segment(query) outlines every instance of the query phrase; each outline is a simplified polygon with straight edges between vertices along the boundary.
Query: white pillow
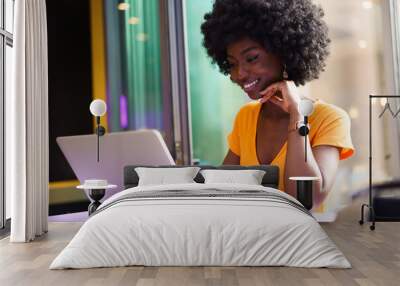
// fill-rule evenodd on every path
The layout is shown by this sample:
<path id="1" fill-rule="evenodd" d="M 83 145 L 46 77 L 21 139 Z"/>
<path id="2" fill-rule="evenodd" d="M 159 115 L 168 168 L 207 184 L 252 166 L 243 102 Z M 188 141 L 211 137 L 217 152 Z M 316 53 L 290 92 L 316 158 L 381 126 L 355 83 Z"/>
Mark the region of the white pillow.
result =
<path id="1" fill-rule="evenodd" d="M 139 179 L 138 186 L 157 185 L 172 184 L 195 183 L 194 179 L 200 169 L 199 167 L 193 167 L 171 168 L 158 168 L 142 167 L 138 167 L 134 169 L 138 173 Z"/>
<path id="2" fill-rule="evenodd" d="M 257 185 L 261 185 L 264 176 L 266 172 L 262 170 L 247 169 L 239 170 L 223 170 L 207 169 L 200 172 L 204 178 L 206 183 L 229 183 L 242 184 Z"/>

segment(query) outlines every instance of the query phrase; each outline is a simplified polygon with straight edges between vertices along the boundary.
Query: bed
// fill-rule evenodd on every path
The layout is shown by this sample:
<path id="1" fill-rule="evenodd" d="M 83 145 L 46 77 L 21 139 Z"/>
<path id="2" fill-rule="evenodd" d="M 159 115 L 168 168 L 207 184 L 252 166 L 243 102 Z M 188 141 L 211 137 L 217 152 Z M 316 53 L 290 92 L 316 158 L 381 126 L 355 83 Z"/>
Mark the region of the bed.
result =
<path id="1" fill-rule="evenodd" d="M 137 265 L 152 266 L 276 266 L 309 267 L 350 268 L 350 264 L 343 254 L 330 239 L 310 213 L 294 198 L 276 189 L 278 182 L 278 168 L 273 166 L 256 166 L 252 167 L 222 166 L 217 169 L 238 169 L 255 168 L 266 171 L 260 185 L 252 185 L 229 183 L 205 183 L 200 172 L 195 178 L 193 183 L 144 186 L 138 186 L 139 177 L 135 170 L 136 166 L 127 166 L 124 170 L 124 178 L 125 190 L 108 198 L 84 224 L 72 240 L 52 262 L 50 269 L 108 267 Z M 201 170 L 217 168 L 212 166 L 201 166 Z M 168 166 L 173 169 L 179 166 Z"/>

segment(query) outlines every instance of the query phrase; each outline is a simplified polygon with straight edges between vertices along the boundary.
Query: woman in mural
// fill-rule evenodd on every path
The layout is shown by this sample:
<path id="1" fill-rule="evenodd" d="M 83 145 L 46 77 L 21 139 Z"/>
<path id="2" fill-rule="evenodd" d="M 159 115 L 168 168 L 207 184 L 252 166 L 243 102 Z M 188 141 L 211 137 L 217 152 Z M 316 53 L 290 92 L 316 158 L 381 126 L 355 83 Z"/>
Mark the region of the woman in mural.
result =
<path id="1" fill-rule="evenodd" d="M 320 178 L 315 187 L 314 205 L 321 203 L 334 182 L 339 161 L 350 157 L 354 150 L 350 135 L 350 120 L 346 112 L 338 107 L 320 100 L 314 101 L 314 111 L 309 118 L 310 130 L 308 138 L 308 160 L 304 160 L 305 152 L 304 137 L 297 132 L 298 125 L 303 119 L 298 110 L 299 96 L 296 92 L 296 87 L 317 78 L 324 69 L 329 42 L 327 26 L 322 19 L 323 11 L 309 0 L 216 0 L 211 12 L 206 14 L 201 29 L 204 36 L 203 44 L 213 62 L 219 66 L 221 72 L 229 76 L 234 83 L 240 86 L 252 101 L 242 107 L 236 116 L 232 131 L 228 137 L 229 150 L 223 163 L 228 164 L 253 165 L 266 164 L 277 165 L 280 169 L 279 189 L 296 197 L 296 184 L 288 178 L 292 176 L 314 176 Z"/>

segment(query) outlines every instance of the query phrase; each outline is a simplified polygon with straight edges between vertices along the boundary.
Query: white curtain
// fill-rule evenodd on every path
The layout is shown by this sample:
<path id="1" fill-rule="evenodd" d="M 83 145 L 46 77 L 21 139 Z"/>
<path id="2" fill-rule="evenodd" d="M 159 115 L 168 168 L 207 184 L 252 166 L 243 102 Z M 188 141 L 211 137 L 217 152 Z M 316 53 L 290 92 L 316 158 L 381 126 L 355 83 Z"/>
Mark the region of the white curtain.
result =
<path id="1" fill-rule="evenodd" d="M 10 242 L 28 242 L 48 231 L 48 225 L 47 221 L 48 215 L 48 100 L 47 27 L 45 0 L 15 0 L 14 33 L 14 54 L 13 91 L 10 97 L 6 98 L 6 187 L 11 189 L 11 231 Z"/>

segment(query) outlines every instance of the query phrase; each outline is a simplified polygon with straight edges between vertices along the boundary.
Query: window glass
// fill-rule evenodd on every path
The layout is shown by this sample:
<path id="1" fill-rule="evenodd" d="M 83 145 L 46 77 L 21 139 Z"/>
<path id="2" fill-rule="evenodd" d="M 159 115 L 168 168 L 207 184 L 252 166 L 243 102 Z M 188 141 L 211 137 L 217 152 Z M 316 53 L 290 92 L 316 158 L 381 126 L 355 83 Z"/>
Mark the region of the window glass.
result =
<path id="1" fill-rule="evenodd" d="M 13 59 L 12 49 L 10 46 L 6 45 L 5 54 L 5 65 L 6 63 L 5 72 L 5 94 L 6 98 L 11 94 L 12 90 L 12 82 L 11 75 L 12 77 Z M 11 202 L 11 197 L 10 188 L 6 188 L 5 193 L 6 202 L 5 203 L 5 209 L 6 219 L 10 218 L 11 216 L 11 208 L 10 210 Z"/>
<path id="2" fill-rule="evenodd" d="M 107 34 L 106 45 L 108 51 L 107 58 L 108 101 L 113 105 L 113 112 L 109 120 L 112 131 L 152 128 L 163 130 L 163 102 L 161 84 L 159 13 L 159 0 L 153 0 L 127 0 L 122 3 L 115 0 L 105 2 L 105 14 Z"/>
<path id="3" fill-rule="evenodd" d="M 4 171 L 3 167 L 4 157 L 4 144 L 3 146 L 4 140 L 4 123 L 1 119 L 0 124 L 0 228 L 4 228 L 4 209 L 5 205 L 4 198 Z M 4 118 L 4 95 L 3 89 L 4 82 L 3 65 L 4 61 L 3 55 L 4 45 L 4 36 L 0 34 L 0 62 L 2 66 L 0 66 L 0 118 Z"/>
<path id="4" fill-rule="evenodd" d="M 232 83 L 228 77 L 223 75 L 219 72 L 218 67 L 212 65 L 210 59 L 202 45 L 203 38 L 200 29 L 204 14 L 210 11 L 214 1 L 210 0 L 186 0 L 186 21 L 187 41 L 188 73 L 190 90 L 189 90 L 191 106 L 191 118 L 193 157 L 195 159 L 199 159 L 201 164 L 212 164 L 217 165 L 221 164 L 228 150 L 226 137 L 231 130 L 234 118 L 241 105 L 248 101 L 247 97 L 242 90 Z"/>
<path id="5" fill-rule="evenodd" d="M 3 0 L 0 0 L 0 29 L 3 29 L 3 23 L 2 25 L 3 21 L 3 7 L 2 3 L 3 5 Z"/>
<path id="6" fill-rule="evenodd" d="M 5 0 L 5 30 L 11 33 L 13 33 L 13 29 L 14 11 L 14 0 Z"/>

